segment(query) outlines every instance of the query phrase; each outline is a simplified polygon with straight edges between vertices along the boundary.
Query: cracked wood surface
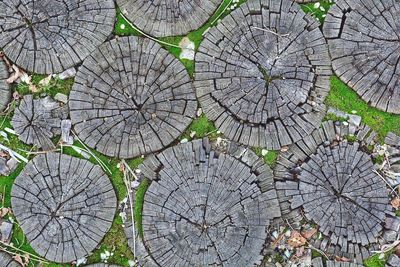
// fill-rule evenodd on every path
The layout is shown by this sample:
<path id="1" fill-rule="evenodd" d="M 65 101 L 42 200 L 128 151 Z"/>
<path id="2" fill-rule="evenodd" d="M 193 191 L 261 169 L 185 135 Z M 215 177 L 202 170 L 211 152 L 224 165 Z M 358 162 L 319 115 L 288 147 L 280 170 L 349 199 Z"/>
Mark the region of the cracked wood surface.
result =
<path id="1" fill-rule="evenodd" d="M 12 118 L 11 124 L 18 135 L 19 140 L 30 145 L 35 145 L 39 148 L 41 148 L 46 151 L 56 148 L 51 139 L 56 136 L 61 134 L 61 122 L 68 117 L 68 106 L 60 106 L 60 103 L 55 101 L 49 96 L 44 98 L 34 99 L 33 95 L 25 95 L 16 109 Z"/>
<path id="2" fill-rule="evenodd" d="M 330 8 L 323 27 L 324 34 L 327 39 L 332 60 L 333 69 L 340 79 L 354 89 L 361 98 L 373 107 L 392 113 L 400 114 L 400 1 L 396 0 L 337 0 L 336 4 Z"/>
<path id="3" fill-rule="evenodd" d="M 47 153 L 35 157 L 15 180 L 11 193 L 11 203 L 13 211 L 27 239 L 34 250 L 41 256 L 50 261 L 65 263 L 85 257 L 91 253 L 99 244 L 112 225 L 117 205 L 117 199 L 111 182 L 99 166 L 93 164 L 88 161 L 57 153 Z"/>
<path id="4" fill-rule="evenodd" d="M 281 154 L 274 170 L 274 176 L 283 219 L 291 221 L 295 224 L 302 220 L 303 216 L 309 221 L 315 223 L 322 234 L 322 238 L 315 238 L 310 241 L 313 245 L 329 254 L 345 257 L 360 263 L 365 259 L 371 256 L 371 251 L 378 250 L 380 246 L 378 242 L 382 237 L 399 223 L 389 204 L 389 197 L 385 182 L 374 172 L 375 168 L 370 154 L 366 152 L 368 146 L 375 135 L 366 125 L 353 134 L 359 139 L 352 144 L 343 138 L 349 134 L 349 126 L 339 123 L 335 124 L 331 121 L 327 121 L 309 136 L 291 146 L 288 151 Z"/>
<path id="5" fill-rule="evenodd" d="M 0 112 L 1 112 L 8 107 L 7 106 L 9 103 L 11 99 L 11 90 L 10 85 L 5 81 L 9 78 L 9 74 L 7 66 L 4 61 L 0 59 Z"/>
<path id="6" fill-rule="evenodd" d="M 160 150 L 174 142 L 185 130 L 196 116 L 197 104 L 191 80 L 183 64 L 154 41 L 139 37 L 122 37 L 105 43 L 85 60 L 75 79 L 75 83 L 71 92 L 69 104 L 72 123 L 80 139 L 90 147 L 110 157 L 131 158 Z"/>
<path id="7" fill-rule="evenodd" d="M 137 27 L 143 31 L 153 36 L 159 37 L 185 35 L 192 31 L 196 30 L 208 21 L 216 11 L 223 1 L 219 0 L 160 0 L 156 1 L 152 0 L 117 0 L 117 4 L 121 9 L 122 13 Z"/>
<path id="8" fill-rule="evenodd" d="M 319 23 L 300 9 L 299 5 L 290 1 L 264 0 L 250 0 L 225 17 L 218 25 L 207 32 L 196 56 L 195 85 L 197 96 L 205 113 L 228 138 L 246 145 L 276 150 L 299 140 L 308 135 L 320 125 L 325 112 L 323 102 L 329 91 L 329 81 L 331 69 L 327 46 L 319 27 Z"/>
<path id="9" fill-rule="evenodd" d="M 225 151 L 213 148 L 208 139 L 203 139 L 175 146 L 147 159 L 140 167 L 144 176 L 153 180 L 144 198 L 143 218 L 144 243 L 154 261 L 144 266 L 247 266 L 261 263 L 263 246 L 267 238 L 266 230 L 271 220 L 280 216 L 279 208 L 271 170 L 263 161 L 249 149 L 232 143 Z"/>
<path id="10" fill-rule="evenodd" d="M 113 0 L 56 0 L 38 1 L 30 0 L 24 1 L 5 0 L 0 2 L 0 46 L 7 57 L 17 65 L 28 71 L 43 74 L 59 73 L 80 63 L 92 52 L 109 37 L 114 28 L 116 13 Z"/>
<path id="11" fill-rule="evenodd" d="M 12 256 L 4 252 L 0 252 L 0 262 L 2 267 L 23 267 L 13 259 Z"/>

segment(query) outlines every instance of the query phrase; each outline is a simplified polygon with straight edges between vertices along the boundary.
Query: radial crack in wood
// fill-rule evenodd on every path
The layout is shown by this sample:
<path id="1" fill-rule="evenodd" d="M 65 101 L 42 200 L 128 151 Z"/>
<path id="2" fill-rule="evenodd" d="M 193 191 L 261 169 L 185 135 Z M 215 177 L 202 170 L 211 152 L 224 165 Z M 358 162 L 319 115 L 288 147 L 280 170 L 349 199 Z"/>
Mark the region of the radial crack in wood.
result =
<path id="1" fill-rule="evenodd" d="M 7 107 L 11 99 L 11 89 L 9 83 L 7 83 L 7 79 L 9 78 L 9 74 L 6 63 L 0 59 L 0 112 L 4 111 Z"/>
<path id="2" fill-rule="evenodd" d="M 267 238 L 267 229 L 271 220 L 280 216 L 279 207 L 273 182 L 272 172 L 268 166 L 249 149 L 235 144 L 230 145 L 225 152 L 213 149 L 208 139 L 203 139 L 175 146 L 147 159 L 140 168 L 144 176 L 150 178 L 152 182 L 145 195 L 143 209 L 143 225 L 144 243 L 154 261 L 160 266 L 248 266 L 261 263 L 263 246 Z"/>
<path id="3" fill-rule="evenodd" d="M 185 35 L 190 32 L 196 30 L 206 23 L 212 16 L 223 1 L 221 0 L 172 0 L 164 1 L 142 0 L 117 0 L 117 4 L 121 9 L 122 13 L 137 27 L 152 36 L 159 37 Z"/>
<path id="4" fill-rule="evenodd" d="M 290 1 L 270 0 L 250 0 L 228 15 L 215 27 L 207 32 L 196 56 L 195 85 L 197 96 L 205 113 L 228 138 L 246 145 L 276 150 L 299 140 L 308 135 L 320 125 L 325 112 L 324 100 L 329 91 L 329 80 L 331 73 L 330 61 L 327 46 L 319 27 L 319 23 L 300 9 L 299 5 Z"/>
<path id="5" fill-rule="evenodd" d="M 50 97 L 34 99 L 33 95 L 25 95 L 16 109 L 12 118 L 11 124 L 18 135 L 18 138 L 23 142 L 30 145 L 34 145 L 47 151 L 55 148 L 51 138 L 61 134 L 61 122 L 68 117 L 68 106 L 60 106 L 60 103 L 55 101 Z"/>
<path id="6" fill-rule="evenodd" d="M 361 98 L 372 106 L 391 113 L 400 114 L 400 1 L 394 0 L 337 0 L 335 5 L 331 7 L 325 21 L 323 30 L 328 42 L 334 71 L 340 79 L 354 89 Z"/>
<path id="7" fill-rule="evenodd" d="M 132 158 L 163 149 L 176 140 L 185 131 L 196 115 L 197 103 L 190 78 L 182 63 L 156 43 L 148 39 L 137 37 L 123 37 L 105 43 L 85 60 L 76 77 L 74 86 L 70 94 L 69 106 L 72 123 L 80 139 L 90 147 L 108 156 L 122 158 Z"/>
<path id="8" fill-rule="evenodd" d="M 309 136 L 289 147 L 288 151 L 282 153 L 278 160 L 274 172 L 274 176 L 282 213 L 282 218 L 296 225 L 304 218 L 317 225 L 321 238 L 313 237 L 309 242 L 315 247 L 327 253 L 350 259 L 359 263 L 371 256 L 371 251 L 378 250 L 388 234 L 393 234 L 400 223 L 400 219 L 396 217 L 390 204 L 389 192 L 385 181 L 376 173 L 372 157 L 368 151 L 368 147 L 373 141 L 373 137 L 377 135 L 367 126 L 359 128 L 354 134 L 358 139 L 352 143 L 343 138 L 349 134 L 349 124 L 327 121 Z"/>
<path id="9" fill-rule="evenodd" d="M 117 199 L 111 182 L 99 166 L 93 164 L 88 161 L 57 153 L 40 154 L 27 164 L 25 168 L 15 181 L 11 193 L 11 205 L 16 218 L 28 241 L 36 253 L 50 261 L 66 263 L 88 256 L 99 244 L 112 225 L 117 205 Z"/>
<path id="10" fill-rule="evenodd" d="M 66 1 L 56 0 L 38 1 L 30 0 L 24 1 L 5 0 L 0 2 L 0 46 L 7 57 L 17 65 L 28 71 L 43 74 L 60 73 L 80 63 L 92 52 L 109 37 L 114 28 L 116 14 L 114 0 L 72 0 Z"/>

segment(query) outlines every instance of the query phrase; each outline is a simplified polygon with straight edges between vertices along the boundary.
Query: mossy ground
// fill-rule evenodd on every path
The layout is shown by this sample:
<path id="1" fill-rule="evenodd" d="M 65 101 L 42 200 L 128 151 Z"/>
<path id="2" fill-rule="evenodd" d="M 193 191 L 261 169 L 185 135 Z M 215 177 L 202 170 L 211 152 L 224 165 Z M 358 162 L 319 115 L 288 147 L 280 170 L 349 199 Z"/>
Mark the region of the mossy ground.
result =
<path id="1" fill-rule="evenodd" d="M 337 77 L 333 76 L 331 80 L 331 91 L 326 101 L 328 105 L 349 113 L 355 110 L 362 117 L 364 122 L 378 132 L 381 139 L 390 131 L 400 134 L 400 116 L 392 115 L 370 107 L 358 97 L 356 93 L 340 81 Z M 88 263 L 101 262 L 100 254 L 106 250 L 115 253 L 107 262 L 128 267 L 128 260 L 134 258 L 127 245 L 127 241 L 125 237 L 120 216 L 116 214 L 112 227 L 98 248 L 88 259 Z M 195 131 L 194 138 L 202 138 L 208 135 L 212 140 L 220 135 L 214 125 L 205 115 L 202 115 L 191 124 L 186 132 L 181 136 L 180 141 L 184 138 L 191 139 L 190 134 Z M 38 82 L 46 77 L 42 75 L 33 75 L 32 82 L 39 90 L 35 95 L 45 94 L 53 96 L 60 92 L 68 95 L 72 87 L 73 79 L 69 79 L 65 81 L 54 79 L 46 86 L 40 86 Z M 117 159 L 111 159 L 92 151 L 96 156 L 104 162 L 111 171 L 110 177 L 120 202 L 127 195 L 122 173 L 117 166 L 119 162 Z M 223 17 L 230 12 L 233 0 L 224 0 L 217 12 L 204 26 L 188 35 L 189 39 L 193 41 L 197 50 L 207 29 L 213 26 Z M 10 207 L 10 193 L 13 182 L 25 165 L 23 163 L 18 166 L 17 170 L 7 177 L 0 177 L 0 191 L 3 197 L 2 203 L 4 207 Z M 144 180 L 140 185 L 136 194 L 135 218 L 139 230 L 141 233 L 141 214 L 145 192 L 150 184 L 149 180 Z M 142 35 L 139 31 L 130 25 L 118 10 L 116 26 L 114 33 L 121 36 L 134 35 Z M 311 14 L 323 22 L 326 12 L 332 4 L 328 1 L 321 1 L 319 8 L 313 4 L 302 5 L 303 10 Z M 13 244 L 20 249 L 29 253 L 36 254 L 26 240 L 24 235 L 20 228 L 15 225 L 12 240 Z M 17 137 L 9 135 L 9 143 L 0 137 L 0 142 L 27 157 L 31 159 L 24 151 L 36 150 L 30 146 L 25 145 L 18 141 Z M 161 38 L 164 47 L 178 59 L 182 49 L 176 47 L 184 36 Z M 383 267 L 385 262 L 376 255 L 364 262 L 366 267 Z M 12 112 L 0 115 L 0 131 L 11 127 L 10 120 Z M 279 153 L 275 151 L 269 151 L 263 158 L 269 166 L 274 167 Z M 28 85 L 23 83 L 13 89 L 22 95 L 31 93 Z M 193 60 L 182 60 L 190 75 L 193 76 L 195 65 Z M 62 152 L 72 156 L 81 157 L 81 155 L 71 148 L 64 148 Z M 132 168 L 136 168 L 144 159 L 138 158 L 127 162 Z M 70 266 L 59 264 L 44 264 L 45 267 Z M 262 157 L 262 148 L 254 148 L 255 152 Z M 340 119 L 327 115 L 326 119 Z M 74 145 L 81 147 L 83 146 L 77 141 Z M 96 160 L 92 157 L 91 162 L 97 164 Z M 30 266 L 37 266 L 32 262 Z M 240 4 L 246 1 L 241 0 Z"/>

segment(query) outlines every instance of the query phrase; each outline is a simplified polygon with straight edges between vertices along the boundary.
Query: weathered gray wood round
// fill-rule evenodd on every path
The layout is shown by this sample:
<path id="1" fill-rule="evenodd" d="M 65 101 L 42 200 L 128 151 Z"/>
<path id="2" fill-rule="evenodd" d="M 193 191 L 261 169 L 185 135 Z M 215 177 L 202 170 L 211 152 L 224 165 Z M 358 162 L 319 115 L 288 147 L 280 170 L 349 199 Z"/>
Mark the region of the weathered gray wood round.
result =
<path id="1" fill-rule="evenodd" d="M 362 99 L 372 106 L 391 113 L 400 114 L 400 2 L 396 0 L 337 0 L 336 4 L 330 9 L 325 21 L 323 29 L 328 42 L 334 71 L 340 78 L 358 93 Z"/>
<path id="2" fill-rule="evenodd" d="M 279 206 L 276 197 L 271 170 L 251 151 L 247 148 L 232 145 L 224 152 L 213 150 L 208 139 L 194 141 L 169 148 L 161 153 L 146 160 L 140 168 L 145 176 L 153 180 L 145 195 L 143 209 L 143 221 L 144 243 L 154 261 L 160 266 L 248 266 L 260 263 L 262 259 L 262 250 L 267 237 L 266 231 L 272 219 L 280 216 Z"/>
<path id="3" fill-rule="evenodd" d="M 339 262 L 331 261 L 325 261 L 320 257 L 312 259 L 312 267 L 363 267 L 363 265 L 350 262 L 343 262 L 337 261 Z"/>
<path id="4" fill-rule="evenodd" d="M 0 266 L 5 267 L 21 267 L 21 265 L 15 261 L 13 260 L 12 256 L 6 253 L 1 251 L 0 254 L 0 261 L 1 265 Z"/>
<path id="5" fill-rule="evenodd" d="M 10 86 L 6 81 L 9 77 L 9 73 L 6 65 L 4 61 L 0 60 L 0 112 L 4 110 L 7 106 L 10 101 L 11 97 L 11 90 Z"/>
<path id="6" fill-rule="evenodd" d="M 50 97 L 34 99 L 33 95 L 26 95 L 21 101 L 15 111 L 11 122 L 15 131 L 18 134 L 18 138 L 23 142 L 30 145 L 34 145 L 47 151 L 53 149 L 54 145 L 51 139 L 55 136 L 61 134 L 61 121 L 68 117 L 68 106 L 60 106 L 60 103 L 55 101 Z"/>
<path id="7" fill-rule="evenodd" d="M 71 0 L 67 1 L 55 0 L 40 1 L 28 0 L 5 0 L 0 2 L 0 46 L 7 57 L 17 65 L 28 71 L 43 74 L 59 73 L 81 62 L 102 43 L 106 40 L 113 31 L 116 13 L 113 0 Z"/>
<path id="8" fill-rule="evenodd" d="M 117 0 L 117 4 L 121 9 L 122 13 L 137 27 L 147 33 L 157 37 L 184 35 L 201 27 L 216 11 L 222 2 L 222 0 L 174 0 L 164 1 L 142 0 Z"/>
<path id="9" fill-rule="evenodd" d="M 299 5 L 290 1 L 267 0 L 261 5 L 259 0 L 250 0 L 239 7 L 206 34 L 196 56 L 195 85 L 198 98 L 205 113 L 228 138 L 246 145 L 266 148 L 275 150 L 299 140 L 310 133 L 319 126 L 324 115 L 324 107 L 323 102 L 329 91 L 330 63 L 327 46 L 316 21 L 300 9 Z"/>
<path id="10" fill-rule="evenodd" d="M 331 121 L 327 121 L 309 136 L 289 147 L 288 151 L 281 153 L 274 171 L 274 176 L 283 219 L 290 221 L 294 226 L 303 219 L 315 224 L 321 235 L 310 240 L 312 245 L 329 254 L 345 257 L 360 263 L 371 255 L 371 251 L 378 250 L 386 233 L 395 233 L 399 221 L 395 216 L 390 205 L 389 193 L 385 183 L 374 171 L 375 170 L 371 155 L 367 153 L 370 140 L 375 134 L 367 127 L 361 127 L 353 134 L 357 140 L 353 142 L 346 141 L 346 137 L 349 133 L 349 124 L 335 123 Z"/>
<path id="11" fill-rule="evenodd" d="M 13 211 L 32 248 L 41 256 L 51 261 L 65 263 L 85 257 L 97 247 L 112 224 L 117 205 L 117 199 L 111 182 L 99 166 L 93 164 L 88 161 L 57 153 L 40 154 L 29 162 L 23 171 L 15 180 L 11 193 L 11 202 Z"/>
<path id="12" fill-rule="evenodd" d="M 400 258 L 396 255 L 391 255 L 388 260 L 386 264 L 386 267 L 396 267 L 400 266 Z"/>
<path id="13" fill-rule="evenodd" d="M 196 114 L 197 104 L 191 80 L 182 63 L 154 42 L 148 39 L 137 37 L 123 37 L 111 41 L 104 44 L 84 61 L 83 65 L 76 76 L 69 103 L 72 122 L 77 133 L 81 140 L 89 146 L 106 155 L 121 158 L 131 158 L 159 150 L 169 145 L 184 132 Z"/>
<path id="14" fill-rule="evenodd" d="M 374 165 L 370 156 L 359 149 L 359 144 L 341 143 L 337 146 L 333 147 L 321 145 L 313 155 L 304 163 L 300 165 L 301 173 L 296 177 L 299 181 L 299 195 L 302 199 L 296 205 L 301 204 L 304 214 L 307 219 L 316 223 L 323 234 L 347 239 L 347 242 L 359 243 L 365 246 L 378 237 L 382 231 L 382 225 L 385 220 L 388 201 L 388 195 L 385 183 L 377 174 L 373 173 Z M 339 243 L 339 240 L 333 240 L 332 243 Z"/>

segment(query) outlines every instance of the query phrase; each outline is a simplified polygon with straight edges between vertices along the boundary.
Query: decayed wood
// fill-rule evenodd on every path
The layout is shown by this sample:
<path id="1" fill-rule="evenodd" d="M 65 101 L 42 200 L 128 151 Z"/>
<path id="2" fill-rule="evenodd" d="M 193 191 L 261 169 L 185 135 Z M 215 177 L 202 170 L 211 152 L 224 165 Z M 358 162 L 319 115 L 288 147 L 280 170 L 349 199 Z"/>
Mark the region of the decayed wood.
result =
<path id="1" fill-rule="evenodd" d="M 218 25 L 207 32 L 196 56 L 195 85 L 197 96 L 205 113 L 229 139 L 248 145 L 276 150 L 299 140 L 308 135 L 319 126 L 324 116 L 324 106 L 323 102 L 329 91 L 329 80 L 331 69 L 327 46 L 319 27 L 319 23 L 300 9 L 299 5 L 290 1 L 270 0 L 250 0 L 224 18 Z"/>
<path id="2" fill-rule="evenodd" d="M 363 265 L 349 262 L 340 262 L 328 261 L 324 262 L 322 258 L 318 257 L 320 258 L 316 258 L 312 259 L 312 267 L 363 267 Z"/>
<path id="3" fill-rule="evenodd" d="M 15 181 L 11 193 L 11 203 L 14 214 L 33 249 L 41 256 L 51 261 L 65 263 L 85 257 L 96 248 L 112 225 L 117 205 L 117 199 L 112 184 L 100 167 L 85 160 L 74 158 L 70 156 L 56 153 L 49 153 L 37 156 L 29 163 Z"/>
<path id="4" fill-rule="evenodd" d="M 19 105 L 16 109 L 11 122 L 20 140 L 25 143 L 30 145 L 34 145 L 46 151 L 53 149 L 55 147 L 51 139 L 55 136 L 61 134 L 61 122 L 68 117 L 68 106 L 60 106 L 60 103 L 55 101 L 50 97 L 34 99 L 33 95 L 26 95 L 21 101 Z"/>
<path id="5" fill-rule="evenodd" d="M 21 265 L 15 261 L 13 259 L 10 255 L 4 252 L 0 252 L 0 261 L 1 265 L 0 266 L 5 267 L 21 267 Z"/>
<path id="6" fill-rule="evenodd" d="M 377 251 L 380 245 L 378 241 L 383 239 L 386 233 L 396 231 L 400 221 L 392 211 L 386 184 L 375 171 L 371 156 L 366 148 L 373 142 L 374 133 L 369 128 L 361 127 L 354 133 L 358 140 L 354 142 L 348 142 L 345 138 L 349 133 L 349 125 L 327 121 L 309 136 L 291 146 L 288 151 L 282 153 L 278 160 L 274 173 L 275 182 L 283 218 L 293 222 L 298 222 L 304 218 L 317 225 L 318 229 L 322 233 L 322 238 L 314 238 L 310 241 L 312 245 L 330 254 L 348 258 L 359 263 L 371 256 L 371 251 Z"/>
<path id="7" fill-rule="evenodd" d="M 215 12 L 222 2 L 222 0 L 172 0 L 164 1 L 142 0 L 117 0 L 118 5 L 129 20 L 137 27 L 147 33 L 156 37 L 171 36 L 184 35 L 201 27 Z"/>
<path id="8" fill-rule="evenodd" d="M 337 0 L 335 5 L 330 9 L 325 21 L 323 29 L 328 42 L 333 68 L 337 75 L 360 95 L 362 99 L 372 106 L 388 112 L 400 114 L 400 25 L 399 21 L 400 13 L 400 2 L 396 0 Z"/>
<path id="9" fill-rule="evenodd" d="M 249 149 L 235 144 L 230 145 L 226 151 L 214 150 L 208 139 L 203 139 L 175 146 L 147 159 L 140 168 L 144 176 L 153 180 L 145 195 L 143 210 L 143 221 L 144 243 L 154 261 L 160 266 L 248 266 L 261 263 L 262 258 L 262 250 L 267 237 L 266 230 L 271 220 L 280 216 L 279 207 L 273 182 L 272 172 L 266 164 Z M 155 266 L 150 261 L 143 266 Z"/>
<path id="10" fill-rule="evenodd" d="M 10 86 L 6 81 L 9 77 L 9 73 L 6 65 L 4 61 L 0 60 L 0 112 L 4 110 L 7 106 L 11 98 L 11 90 Z"/>
<path id="11" fill-rule="evenodd" d="M 76 0 L 62 1 L 58 0 L 38 1 L 30 0 L 24 1 L 5 0 L 0 2 L 0 46 L 9 59 L 22 68 L 35 73 L 45 74 L 60 73 L 81 62 L 102 43 L 106 40 L 113 31 L 116 13 L 113 0 Z"/>
<path id="12" fill-rule="evenodd" d="M 109 156 L 121 158 L 130 158 L 160 150 L 169 145 L 181 135 L 195 116 L 197 108 L 197 103 L 191 80 L 182 63 L 156 43 L 148 39 L 137 37 L 123 37 L 105 43 L 96 51 L 85 60 L 75 79 L 75 83 L 71 92 L 69 104 L 72 123 L 80 139 L 90 147 Z"/>

